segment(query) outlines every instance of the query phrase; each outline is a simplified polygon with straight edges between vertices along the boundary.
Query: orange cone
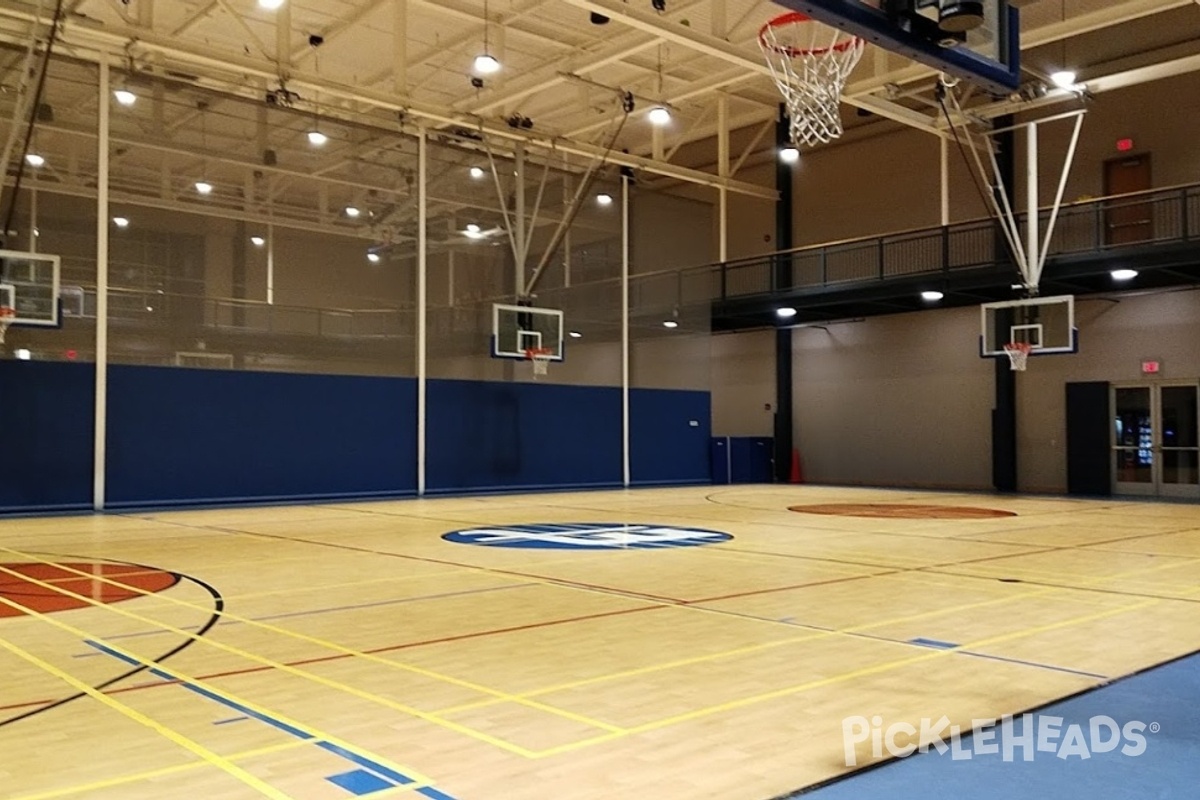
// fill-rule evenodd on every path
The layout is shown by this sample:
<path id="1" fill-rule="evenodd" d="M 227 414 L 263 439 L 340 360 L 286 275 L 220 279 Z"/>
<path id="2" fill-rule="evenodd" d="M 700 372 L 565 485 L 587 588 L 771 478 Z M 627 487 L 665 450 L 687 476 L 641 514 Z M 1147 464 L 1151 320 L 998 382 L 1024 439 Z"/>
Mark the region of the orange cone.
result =
<path id="1" fill-rule="evenodd" d="M 803 483 L 803 477 L 799 453 L 797 449 L 793 449 L 789 483 L 798 484 Z"/>

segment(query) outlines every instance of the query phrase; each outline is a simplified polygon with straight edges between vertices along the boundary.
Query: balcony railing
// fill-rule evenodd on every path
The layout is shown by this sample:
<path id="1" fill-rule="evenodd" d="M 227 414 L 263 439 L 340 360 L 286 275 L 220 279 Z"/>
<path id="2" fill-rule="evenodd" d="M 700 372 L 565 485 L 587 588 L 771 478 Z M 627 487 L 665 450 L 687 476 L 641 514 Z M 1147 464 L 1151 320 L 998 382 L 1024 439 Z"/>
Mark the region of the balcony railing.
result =
<path id="1" fill-rule="evenodd" d="M 989 219 L 799 248 L 720 264 L 719 298 L 723 300 L 784 291 L 830 288 L 916 276 L 970 270 L 1012 271 L 1010 256 L 999 222 Z M 1127 248 L 1200 242 L 1200 184 L 1080 202 L 1062 207 L 1047 249 L 1047 259 L 1104 254 Z M 1039 230 L 1044 234 L 1051 215 L 1047 208 L 1039 212 Z M 1024 238 L 1028 215 L 1020 215 L 1017 221 Z"/>

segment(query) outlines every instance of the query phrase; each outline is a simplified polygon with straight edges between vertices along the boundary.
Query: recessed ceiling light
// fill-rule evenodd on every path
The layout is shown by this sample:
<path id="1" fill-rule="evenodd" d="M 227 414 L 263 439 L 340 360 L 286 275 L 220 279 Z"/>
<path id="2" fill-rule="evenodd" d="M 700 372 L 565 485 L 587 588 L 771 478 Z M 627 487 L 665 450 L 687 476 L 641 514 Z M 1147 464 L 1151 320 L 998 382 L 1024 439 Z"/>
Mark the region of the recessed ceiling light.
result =
<path id="1" fill-rule="evenodd" d="M 921 291 L 921 298 L 928 302 L 934 302 L 942 300 L 944 297 L 944 293 L 936 290 Z"/>
<path id="2" fill-rule="evenodd" d="M 651 123 L 655 125 L 667 125 L 671 120 L 671 113 L 664 105 L 659 105 L 650 109 L 648 113 L 648 118 Z"/>
<path id="3" fill-rule="evenodd" d="M 782 307 L 777 309 L 776 310 L 776 315 L 782 319 L 789 319 L 795 317 L 797 314 L 797 309 L 790 307 Z"/>
<path id="4" fill-rule="evenodd" d="M 800 158 L 800 151 L 795 146 L 788 146 L 780 149 L 779 154 L 780 160 L 788 164 L 793 164 L 798 162 Z"/>
<path id="5" fill-rule="evenodd" d="M 265 245 L 266 241 L 264 237 L 256 235 L 249 238 L 253 245 L 257 247 L 261 247 Z"/>
<path id="6" fill-rule="evenodd" d="M 127 228 L 130 224 L 130 220 L 125 217 L 117 216 L 112 219 L 114 225 L 117 227 L 122 229 Z"/>
<path id="7" fill-rule="evenodd" d="M 477 166 L 472 166 L 469 170 L 469 175 L 474 179 L 480 179 L 484 177 L 485 171 L 481 167 Z"/>
<path id="8" fill-rule="evenodd" d="M 206 181 L 202 180 L 195 183 L 194 187 L 199 194 L 203 195 L 207 195 L 212 193 L 214 189 L 214 186 Z"/>
<path id="9" fill-rule="evenodd" d="M 26 162 L 31 166 L 37 168 L 43 167 L 47 160 L 39 154 L 35 153 L 28 153 L 25 157 Z"/>
<path id="10" fill-rule="evenodd" d="M 354 206 L 346 206 L 344 210 L 345 215 L 350 218 L 358 218 L 361 214 L 361 210 Z"/>
<path id="11" fill-rule="evenodd" d="M 1055 86 L 1059 88 L 1066 89 L 1075 85 L 1077 77 L 1075 71 L 1065 70 L 1055 72 L 1050 75 L 1050 79 Z"/>
<path id="12" fill-rule="evenodd" d="M 328 141 L 328 136 L 319 130 L 315 129 L 308 131 L 307 138 L 310 144 L 317 147 L 325 145 Z"/>
<path id="13" fill-rule="evenodd" d="M 605 193 L 600 193 L 595 197 L 599 206 L 610 206 L 614 201 L 612 195 Z"/>
<path id="14" fill-rule="evenodd" d="M 663 322 L 663 327 L 670 329 L 674 329 L 679 327 L 679 323 L 674 320 L 667 320 Z"/>
<path id="15" fill-rule="evenodd" d="M 1111 276 L 1114 280 L 1121 281 L 1127 281 L 1137 277 L 1139 274 L 1137 270 L 1129 269 L 1119 269 L 1111 272 Z"/>
<path id="16" fill-rule="evenodd" d="M 258 0 L 258 7 L 269 10 L 275 10 L 281 7 L 286 0 Z"/>
<path id="17" fill-rule="evenodd" d="M 481 74 L 493 74 L 501 69 L 501 64 L 495 57 L 486 52 L 475 57 L 474 62 L 474 70 Z"/>
<path id="18" fill-rule="evenodd" d="M 367 256 L 368 261 L 372 263 L 379 263 L 381 260 L 381 255 L 375 252 L 369 252 Z"/>
<path id="19" fill-rule="evenodd" d="M 127 89 L 116 89 L 113 93 L 115 99 L 120 105 L 128 107 L 133 105 L 137 102 L 138 96 L 133 92 Z"/>

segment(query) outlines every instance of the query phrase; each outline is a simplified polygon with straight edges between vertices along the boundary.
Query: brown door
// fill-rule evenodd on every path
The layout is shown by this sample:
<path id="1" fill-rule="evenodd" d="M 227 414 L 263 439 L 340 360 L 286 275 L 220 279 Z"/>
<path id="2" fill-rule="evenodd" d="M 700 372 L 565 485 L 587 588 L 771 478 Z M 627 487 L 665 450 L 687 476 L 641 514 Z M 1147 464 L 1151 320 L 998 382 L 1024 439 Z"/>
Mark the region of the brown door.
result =
<path id="1" fill-rule="evenodd" d="M 1150 154 L 1144 154 L 1105 161 L 1105 196 L 1113 199 L 1106 200 L 1106 244 L 1111 245 L 1121 245 L 1150 240 L 1153 235 L 1153 205 L 1138 198 L 1122 199 L 1116 196 L 1145 191 L 1152 188 Z"/>

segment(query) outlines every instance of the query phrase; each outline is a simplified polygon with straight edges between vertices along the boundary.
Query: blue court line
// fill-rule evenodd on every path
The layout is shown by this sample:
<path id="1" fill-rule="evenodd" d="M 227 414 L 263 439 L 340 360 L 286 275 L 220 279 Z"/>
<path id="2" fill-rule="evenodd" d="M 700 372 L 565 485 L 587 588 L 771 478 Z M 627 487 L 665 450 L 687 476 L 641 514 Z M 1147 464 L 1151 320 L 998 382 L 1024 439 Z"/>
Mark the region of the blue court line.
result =
<path id="1" fill-rule="evenodd" d="M 384 780 L 373 774 L 364 770 L 356 770 L 349 772 L 327 777 L 327 781 L 357 796 L 363 796 L 394 788 L 394 784 Z"/>
<path id="2" fill-rule="evenodd" d="M 244 705 L 184 679 L 180 678 L 161 668 L 151 668 L 148 673 L 165 681 L 170 682 L 243 715 L 261 722 L 302 741 L 311 742 L 317 747 L 367 770 L 375 776 L 389 781 L 388 788 L 412 784 L 415 780 L 369 758 L 310 734 L 268 714 L 256 711 Z M 125 655 L 93 640 L 85 640 L 85 644 L 107 655 L 132 666 L 146 666 L 143 662 Z M 431 800 L 454 800 L 454 798 L 430 787 L 415 790 Z"/>

